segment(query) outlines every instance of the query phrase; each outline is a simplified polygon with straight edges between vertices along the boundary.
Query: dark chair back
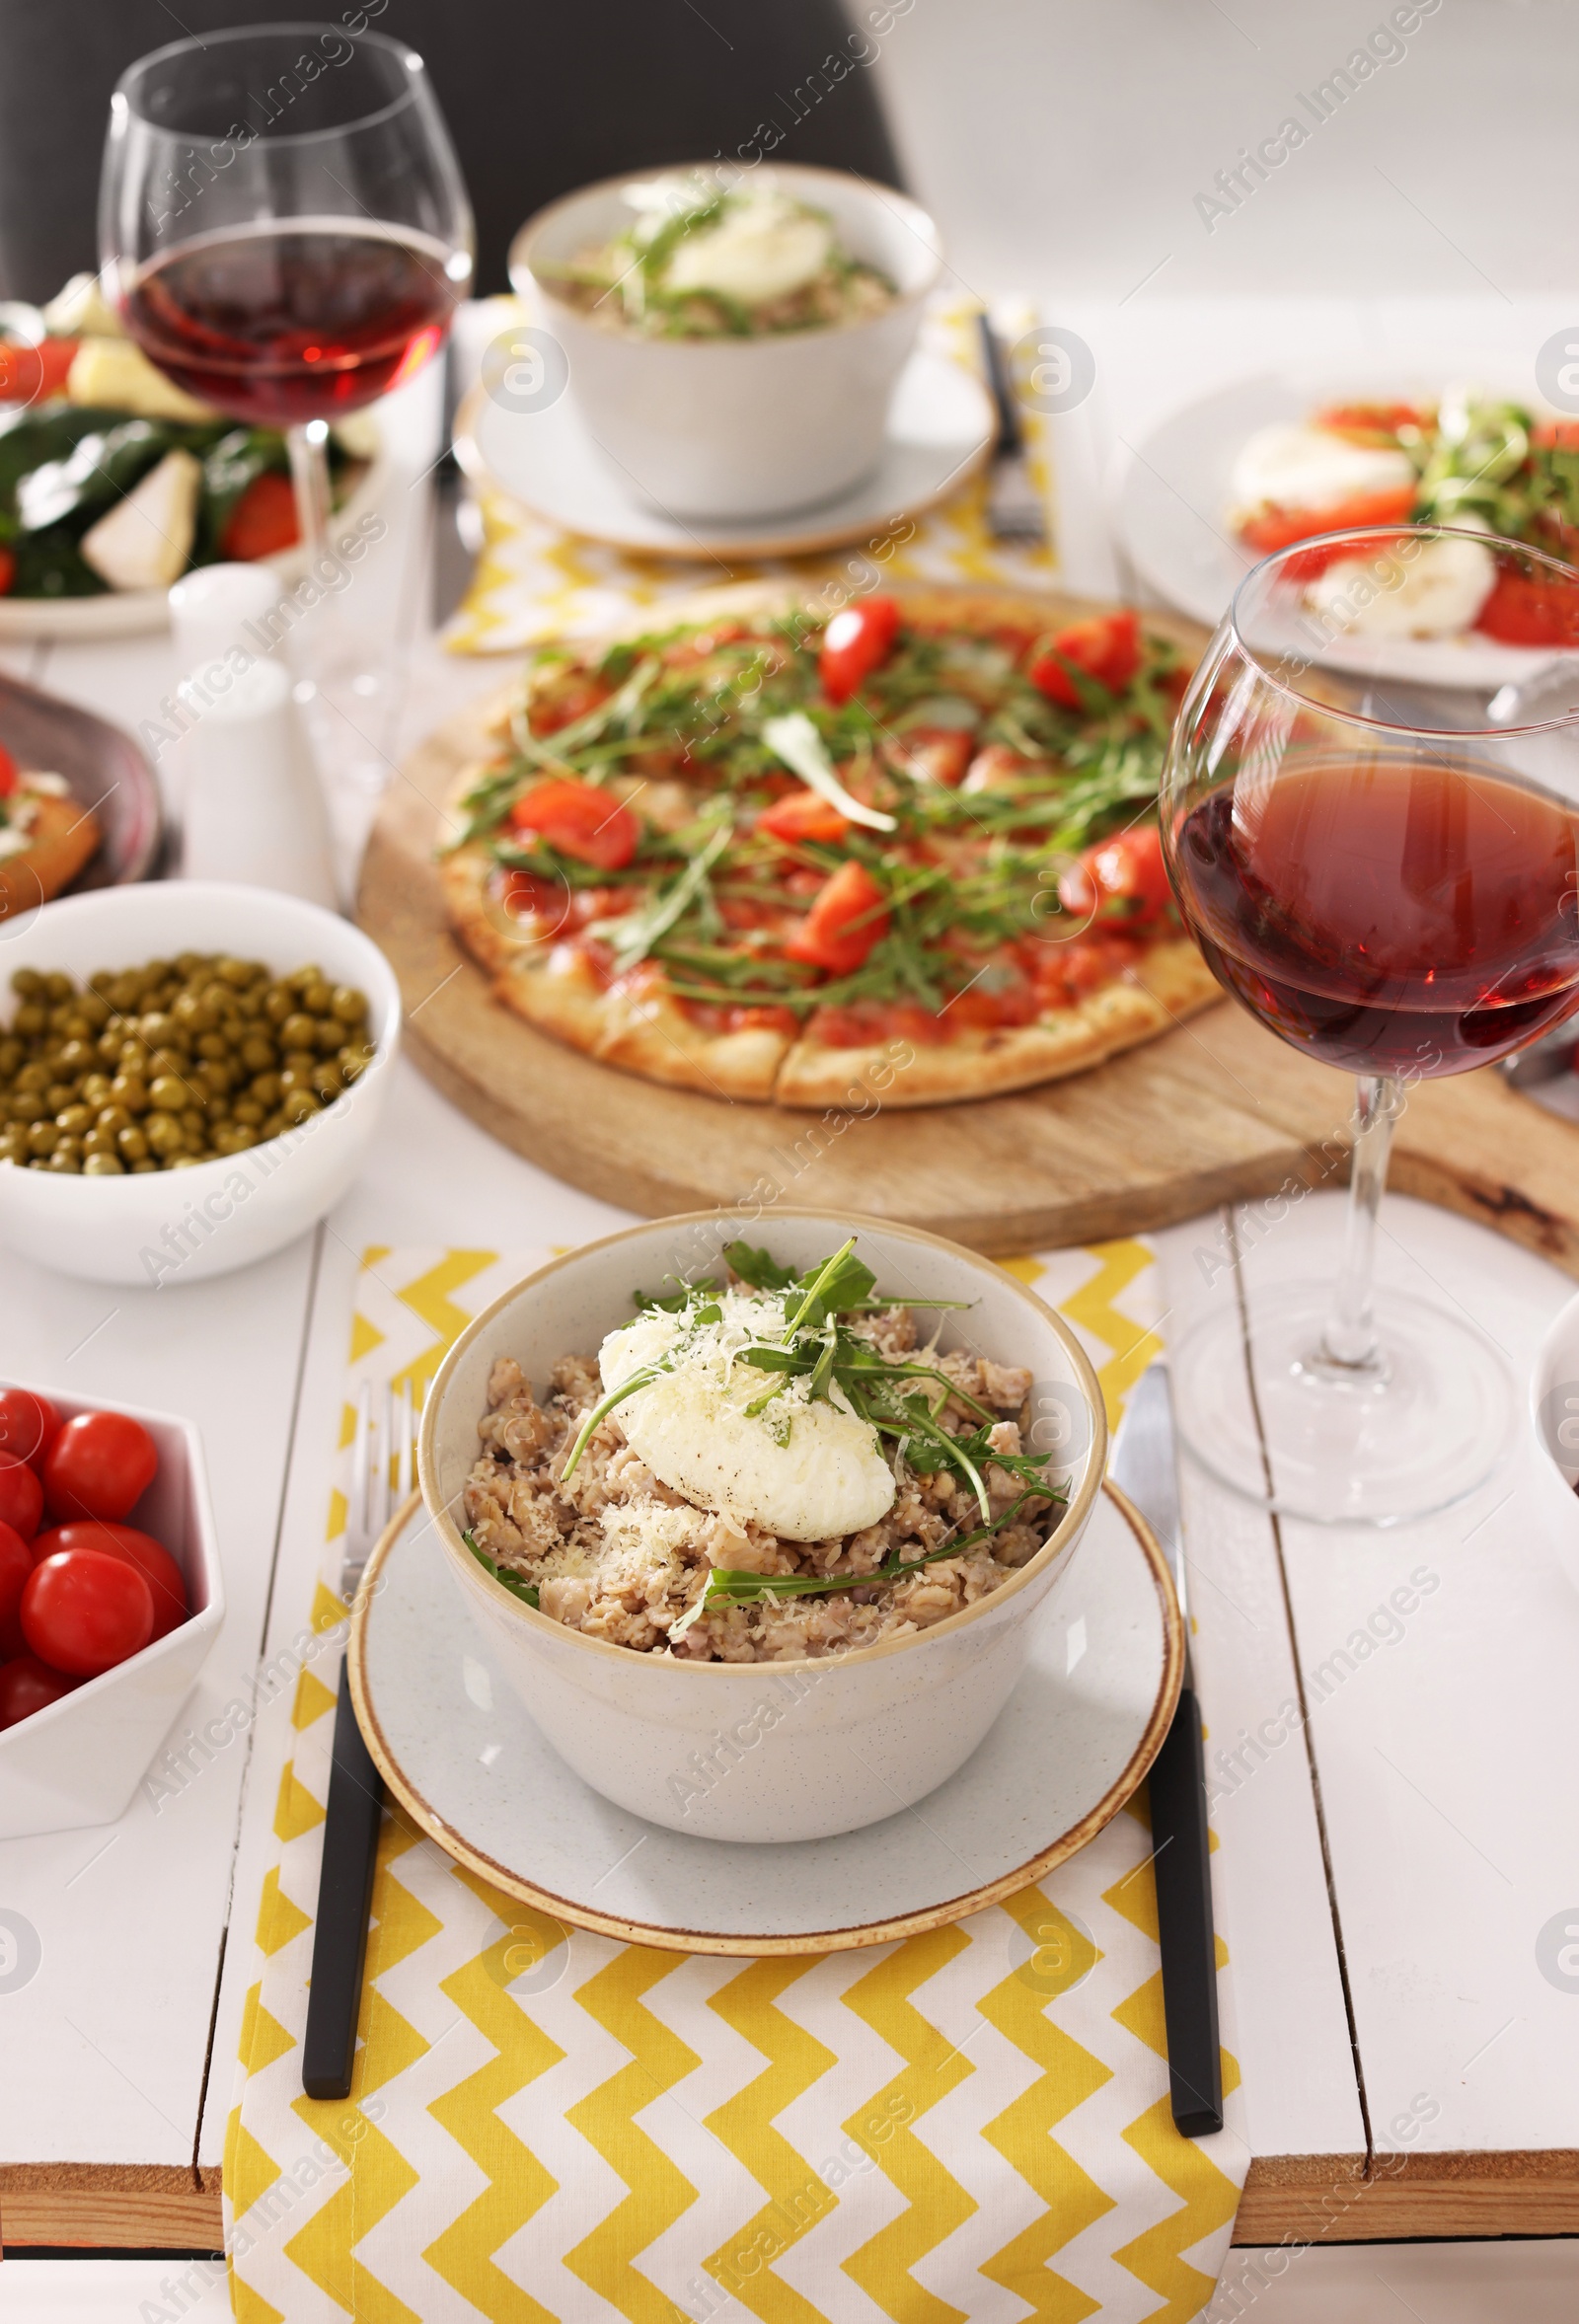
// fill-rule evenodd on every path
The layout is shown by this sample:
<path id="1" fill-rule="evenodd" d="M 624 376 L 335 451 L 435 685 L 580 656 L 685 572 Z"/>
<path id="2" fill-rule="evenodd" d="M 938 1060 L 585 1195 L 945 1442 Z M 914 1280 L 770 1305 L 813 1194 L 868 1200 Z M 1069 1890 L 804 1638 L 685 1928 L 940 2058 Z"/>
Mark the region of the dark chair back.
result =
<path id="1" fill-rule="evenodd" d="M 882 27 L 907 13 L 914 0 L 858 10 L 859 29 L 834 0 L 365 0 L 333 19 L 354 26 L 359 16 L 423 52 L 454 138 L 478 218 L 478 289 L 505 289 L 505 252 L 516 227 L 547 200 L 607 175 L 715 157 L 749 165 L 769 158 L 842 168 L 896 185 L 902 183 L 871 74 Z M 0 297 L 46 300 L 74 270 L 95 266 L 98 168 L 111 92 L 129 62 L 179 37 L 250 23 L 298 21 L 314 15 L 312 0 L 185 0 L 179 14 L 157 0 L 0 0 Z"/>

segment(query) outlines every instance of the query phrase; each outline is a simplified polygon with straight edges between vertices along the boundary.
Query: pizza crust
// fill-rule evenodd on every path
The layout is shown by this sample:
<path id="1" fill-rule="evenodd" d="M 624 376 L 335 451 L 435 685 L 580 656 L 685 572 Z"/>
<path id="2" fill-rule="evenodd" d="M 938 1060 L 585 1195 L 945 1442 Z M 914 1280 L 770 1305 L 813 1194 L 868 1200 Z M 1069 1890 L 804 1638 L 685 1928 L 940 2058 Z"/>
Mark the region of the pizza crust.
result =
<path id="1" fill-rule="evenodd" d="M 1142 969 L 1027 1026 L 969 1031 L 944 1045 L 927 1046 L 900 1037 L 869 1047 L 836 1049 L 808 1040 L 794 1044 L 773 1090 L 776 1103 L 792 1108 L 820 1109 L 853 1104 L 863 1088 L 875 1089 L 884 1105 L 908 1108 L 999 1095 L 1085 1071 L 1169 1028 L 1174 1021 L 1222 997 L 1201 961 L 1209 989 L 1167 1006 L 1141 982 Z M 1156 948 L 1193 952 L 1193 946 L 1181 944 Z"/>
<path id="2" fill-rule="evenodd" d="M 476 842 L 441 860 L 440 876 L 452 925 L 470 953 L 493 974 L 493 997 L 544 1032 L 600 1061 L 645 1079 L 721 1097 L 815 1110 L 884 1105 L 922 1107 L 993 1096 L 1080 1073 L 1153 1037 L 1221 998 L 1221 989 L 1192 941 L 1175 937 L 1154 945 L 1124 977 L 1028 1026 L 974 1030 L 937 1047 L 897 1038 L 864 1047 L 837 1048 L 758 1027 L 732 1033 L 711 1031 L 693 1021 L 673 999 L 637 979 L 604 990 L 581 955 L 544 936 L 525 939 L 501 927 L 487 898 L 492 859 Z M 1092 611 L 1081 601 L 965 587 L 903 586 L 897 590 L 911 619 L 978 634 L 1003 629 L 1050 629 Z M 571 651 L 592 650 L 644 633 L 807 604 L 825 616 L 829 603 L 782 581 L 726 585 L 643 611 L 593 641 L 569 640 Z M 1201 645 L 1199 631 L 1172 616 L 1146 614 L 1147 625 L 1195 653 Z M 462 769 L 446 801 L 445 819 L 452 830 L 460 800 L 489 769 L 475 764 Z M 507 713 L 500 712 L 493 730 L 507 734 Z"/>

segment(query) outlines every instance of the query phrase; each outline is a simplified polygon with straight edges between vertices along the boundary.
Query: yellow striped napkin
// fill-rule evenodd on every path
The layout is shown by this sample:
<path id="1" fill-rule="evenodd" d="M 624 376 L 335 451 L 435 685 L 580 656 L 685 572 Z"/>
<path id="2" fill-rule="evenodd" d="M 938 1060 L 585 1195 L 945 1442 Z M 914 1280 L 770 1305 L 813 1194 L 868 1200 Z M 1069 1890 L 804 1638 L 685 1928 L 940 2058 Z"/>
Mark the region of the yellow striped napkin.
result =
<path id="1" fill-rule="evenodd" d="M 957 1924 L 872 1950 L 754 1961 L 678 1955 L 561 1929 L 458 1867 L 431 1842 L 387 1817 L 379 1849 L 354 2092 L 344 2104 L 303 2098 L 300 2065 L 334 1709 L 331 1687 L 311 1667 L 302 1671 L 273 1818 L 278 1852 L 263 1884 L 223 2178 L 233 2301 L 240 2324 L 979 2324 L 1033 2318 L 1186 2324 L 1213 2292 L 1247 2166 L 1233 2059 L 1224 2055 L 1230 2125 L 1216 2139 L 1188 2141 L 1171 2126 L 1145 1798 L 1046 1880 Z M 339 1459 L 347 1463 L 353 1403 L 362 1382 L 429 1380 L 458 1330 L 547 1252 L 377 1248 L 366 1253 L 357 1291 Z M 1070 1318 L 1097 1368 L 1111 1419 L 1158 1347 L 1156 1266 L 1145 1242 L 1126 1240 L 1008 1262 Z M 336 1489 L 313 1623 L 335 1628 L 345 1502 Z"/>

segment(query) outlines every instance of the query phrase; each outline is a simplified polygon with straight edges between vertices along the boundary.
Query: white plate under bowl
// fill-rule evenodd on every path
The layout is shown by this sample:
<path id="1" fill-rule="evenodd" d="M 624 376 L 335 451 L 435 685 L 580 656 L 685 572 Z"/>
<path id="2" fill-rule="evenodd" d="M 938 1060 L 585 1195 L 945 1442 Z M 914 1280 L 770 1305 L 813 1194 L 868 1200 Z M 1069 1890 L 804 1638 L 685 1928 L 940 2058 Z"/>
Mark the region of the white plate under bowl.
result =
<path id="1" fill-rule="evenodd" d="M 1449 383 L 1473 383 L 1486 393 L 1533 406 L 1532 383 L 1513 384 L 1507 368 L 1458 354 L 1439 362 L 1280 370 L 1227 386 L 1171 414 L 1123 458 L 1116 485 L 1116 521 L 1123 547 L 1138 575 L 1173 607 L 1212 627 L 1221 619 L 1241 581 L 1261 559 L 1230 533 L 1226 516 L 1233 467 L 1247 437 L 1266 425 L 1304 420 L 1317 408 L 1341 400 L 1438 400 Z M 1471 632 L 1460 637 L 1363 641 L 1363 666 L 1375 675 L 1424 684 L 1491 688 L 1521 681 L 1552 659 L 1551 648 L 1511 646 Z M 1356 659 L 1339 638 L 1313 658 L 1339 669 Z"/>
<path id="2" fill-rule="evenodd" d="M 845 1837 L 783 1844 L 714 1841 L 665 1831 L 617 1807 L 581 1782 L 547 1744 L 501 1673 L 446 1570 L 428 1518 L 414 1499 L 374 1551 L 355 1605 L 349 1650 L 352 1688 L 364 1736 L 392 1793 L 432 1839 L 481 1877 L 563 1922 L 670 1950 L 741 1955 L 815 1953 L 882 1943 L 954 1920 L 1036 1879 L 1090 1840 L 1139 1786 L 1165 1734 L 1180 1687 L 1183 1632 L 1163 1554 L 1132 1508 L 1107 1486 L 1082 1540 L 1043 1608 L 1024 1674 L 988 1737 L 958 1772 L 915 1807 Z"/>
<path id="3" fill-rule="evenodd" d="M 644 556 L 689 560 L 710 556 L 755 560 L 812 553 L 879 535 L 891 524 L 932 507 L 961 487 L 984 463 L 996 434 L 992 402 L 975 374 L 949 359 L 919 349 L 899 375 L 878 469 L 864 484 L 832 500 L 793 515 L 729 523 L 672 519 L 639 497 L 599 450 L 568 394 L 537 412 L 512 412 L 491 400 L 480 384 L 465 398 L 457 415 L 455 453 L 461 468 L 474 482 L 491 486 L 562 529 Z"/>
<path id="4" fill-rule="evenodd" d="M 89 597 L 32 598 L 0 597 L 0 639 L 46 639 L 70 644 L 160 632 L 169 627 L 168 593 L 165 589 L 114 591 Z M 381 443 L 349 498 L 332 517 L 332 539 L 353 529 L 382 496 L 390 466 Z M 306 573 L 305 555 L 299 544 L 262 562 L 278 575 L 282 591 L 290 589 Z"/>

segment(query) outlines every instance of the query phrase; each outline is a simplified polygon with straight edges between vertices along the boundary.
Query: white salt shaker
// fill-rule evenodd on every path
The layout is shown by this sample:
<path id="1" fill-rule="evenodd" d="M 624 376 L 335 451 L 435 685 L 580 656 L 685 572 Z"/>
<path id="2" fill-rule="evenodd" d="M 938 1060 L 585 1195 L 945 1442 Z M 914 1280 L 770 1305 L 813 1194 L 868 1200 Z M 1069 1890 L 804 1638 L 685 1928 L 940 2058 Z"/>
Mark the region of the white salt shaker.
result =
<path id="1" fill-rule="evenodd" d="M 190 722 L 185 730 L 184 876 L 238 881 L 293 894 L 332 909 L 338 909 L 325 801 L 294 701 L 290 674 L 270 651 L 279 593 L 276 577 L 264 567 L 237 563 L 202 567 L 171 588 L 170 603 L 179 658 L 188 674 L 177 691 Z"/>

